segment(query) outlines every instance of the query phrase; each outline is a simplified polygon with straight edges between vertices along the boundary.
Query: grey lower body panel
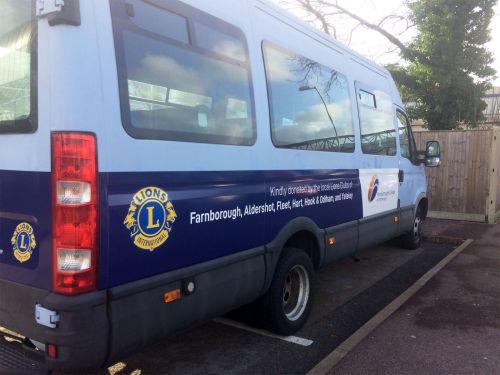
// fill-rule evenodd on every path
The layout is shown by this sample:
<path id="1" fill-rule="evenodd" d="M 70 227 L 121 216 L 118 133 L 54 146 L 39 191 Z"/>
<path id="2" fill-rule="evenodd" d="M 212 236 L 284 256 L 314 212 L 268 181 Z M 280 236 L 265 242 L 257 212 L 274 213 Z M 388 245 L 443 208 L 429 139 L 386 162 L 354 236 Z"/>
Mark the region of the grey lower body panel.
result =
<path id="1" fill-rule="evenodd" d="M 265 274 L 264 248 L 259 248 L 205 264 L 188 268 L 157 277 L 153 280 L 145 280 L 111 289 L 109 295 L 109 314 L 111 325 L 110 356 L 107 361 L 118 360 L 123 354 L 132 352 L 154 341 L 184 329 L 203 323 L 208 319 L 222 314 L 256 299 L 263 293 Z M 180 299 L 166 304 L 163 300 L 164 293 L 177 289 L 182 289 L 187 282 L 194 282 L 195 292 L 189 295 L 182 295 Z"/>
<path id="2" fill-rule="evenodd" d="M 359 234 L 358 249 L 364 249 L 386 241 L 399 235 L 399 222 L 394 219 L 395 217 L 399 217 L 399 209 L 389 211 L 382 214 L 372 216 L 359 220 Z"/>
<path id="3" fill-rule="evenodd" d="M 325 256 L 326 264 L 339 259 L 353 254 L 358 249 L 358 221 L 353 221 L 351 222 L 325 229 L 327 242 L 326 247 L 326 252 Z M 329 244 L 329 239 L 333 239 L 333 244 Z"/>
<path id="4" fill-rule="evenodd" d="M 409 206 L 405 207 L 402 207 L 400 211 L 401 212 L 400 217 L 400 231 L 401 233 L 405 233 L 412 229 L 414 220 L 415 210 L 415 206 Z"/>
<path id="5" fill-rule="evenodd" d="M 402 208 L 339 225 L 325 230 L 326 235 L 325 264 L 347 256 L 353 255 L 357 250 L 361 250 L 376 245 L 405 233 L 412 229 L 415 205 Z M 333 239 L 334 243 L 329 245 L 329 239 Z"/>

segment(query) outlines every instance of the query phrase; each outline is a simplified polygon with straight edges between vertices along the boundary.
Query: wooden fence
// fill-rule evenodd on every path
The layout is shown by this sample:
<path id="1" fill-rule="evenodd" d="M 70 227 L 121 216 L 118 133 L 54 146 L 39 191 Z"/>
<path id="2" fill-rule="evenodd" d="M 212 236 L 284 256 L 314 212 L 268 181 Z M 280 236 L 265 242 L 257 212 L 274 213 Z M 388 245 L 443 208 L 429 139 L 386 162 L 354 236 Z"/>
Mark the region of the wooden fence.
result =
<path id="1" fill-rule="evenodd" d="M 490 129 L 486 130 L 452 131 L 440 131 L 418 132 L 415 135 L 418 149 L 423 150 L 427 141 L 432 140 L 439 140 L 441 147 L 441 165 L 437 168 L 426 168 L 428 182 L 429 208 L 429 216 L 439 218 L 475 221 L 488 222 L 493 223 L 500 215 L 500 149 L 500 131 Z"/>

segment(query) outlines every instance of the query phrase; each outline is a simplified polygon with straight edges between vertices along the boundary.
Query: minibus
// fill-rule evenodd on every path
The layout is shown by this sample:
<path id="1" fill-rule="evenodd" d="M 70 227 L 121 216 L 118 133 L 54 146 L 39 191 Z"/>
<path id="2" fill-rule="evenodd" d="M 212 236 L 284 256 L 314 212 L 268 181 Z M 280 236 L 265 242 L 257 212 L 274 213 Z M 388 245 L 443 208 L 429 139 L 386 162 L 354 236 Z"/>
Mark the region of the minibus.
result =
<path id="1" fill-rule="evenodd" d="M 65 371 L 88 371 L 99 369 L 153 342 L 252 302 L 265 328 L 287 336 L 304 326 L 313 303 L 315 272 L 328 263 L 398 236 L 410 250 L 419 247 L 428 206 L 425 167 L 439 165 L 439 143 L 430 141 L 424 151 L 417 150 L 410 124 L 395 84 L 389 72 L 265 0 L 0 0 L 0 319 L 1 333 L 19 341 L 19 351 L 35 356 L 42 369 Z M 1 366 L 24 357 L 0 358 Z"/>

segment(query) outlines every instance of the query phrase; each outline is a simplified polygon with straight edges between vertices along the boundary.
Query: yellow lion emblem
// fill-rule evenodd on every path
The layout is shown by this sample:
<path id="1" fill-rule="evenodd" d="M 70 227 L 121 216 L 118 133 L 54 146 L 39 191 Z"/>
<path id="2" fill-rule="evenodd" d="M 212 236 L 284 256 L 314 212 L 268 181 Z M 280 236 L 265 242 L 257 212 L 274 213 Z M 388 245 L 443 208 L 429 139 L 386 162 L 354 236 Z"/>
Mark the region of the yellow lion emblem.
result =
<path id="1" fill-rule="evenodd" d="M 23 222 L 18 225 L 17 226 L 11 239 L 11 243 L 13 247 L 15 257 L 19 262 L 24 263 L 30 259 L 34 249 L 36 248 L 37 244 L 33 229 L 31 225 L 27 223 Z"/>
<path id="2" fill-rule="evenodd" d="M 155 187 L 148 187 L 142 189 L 134 195 L 124 222 L 124 224 L 130 232 L 135 245 L 140 248 L 145 250 L 152 251 L 165 243 L 169 237 L 172 228 L 172 224 L 176 221 L 177 215 L 167 193 L 162 189 Z"/>

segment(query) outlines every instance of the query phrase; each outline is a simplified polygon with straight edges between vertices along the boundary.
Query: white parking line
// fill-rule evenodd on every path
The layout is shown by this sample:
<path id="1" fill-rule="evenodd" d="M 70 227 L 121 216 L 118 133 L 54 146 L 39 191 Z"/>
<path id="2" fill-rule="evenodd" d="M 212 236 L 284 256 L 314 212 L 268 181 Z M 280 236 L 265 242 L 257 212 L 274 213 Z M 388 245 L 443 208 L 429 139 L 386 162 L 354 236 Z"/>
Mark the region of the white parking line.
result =
<path id="1" fill-rule="evenodd" d="M 238 322 L 234 321 L 224 318 L 216 318 L 212 320 L 215 322 L 236 328 L 237 328 L 267 337 L 273 338 L 281 340 L 306 347 L 312 345 L 314 341 L 308 339 L 302 338 L 295 336 L 283 336 L 271 333 L 265 330 L 253 328 Z"/>

